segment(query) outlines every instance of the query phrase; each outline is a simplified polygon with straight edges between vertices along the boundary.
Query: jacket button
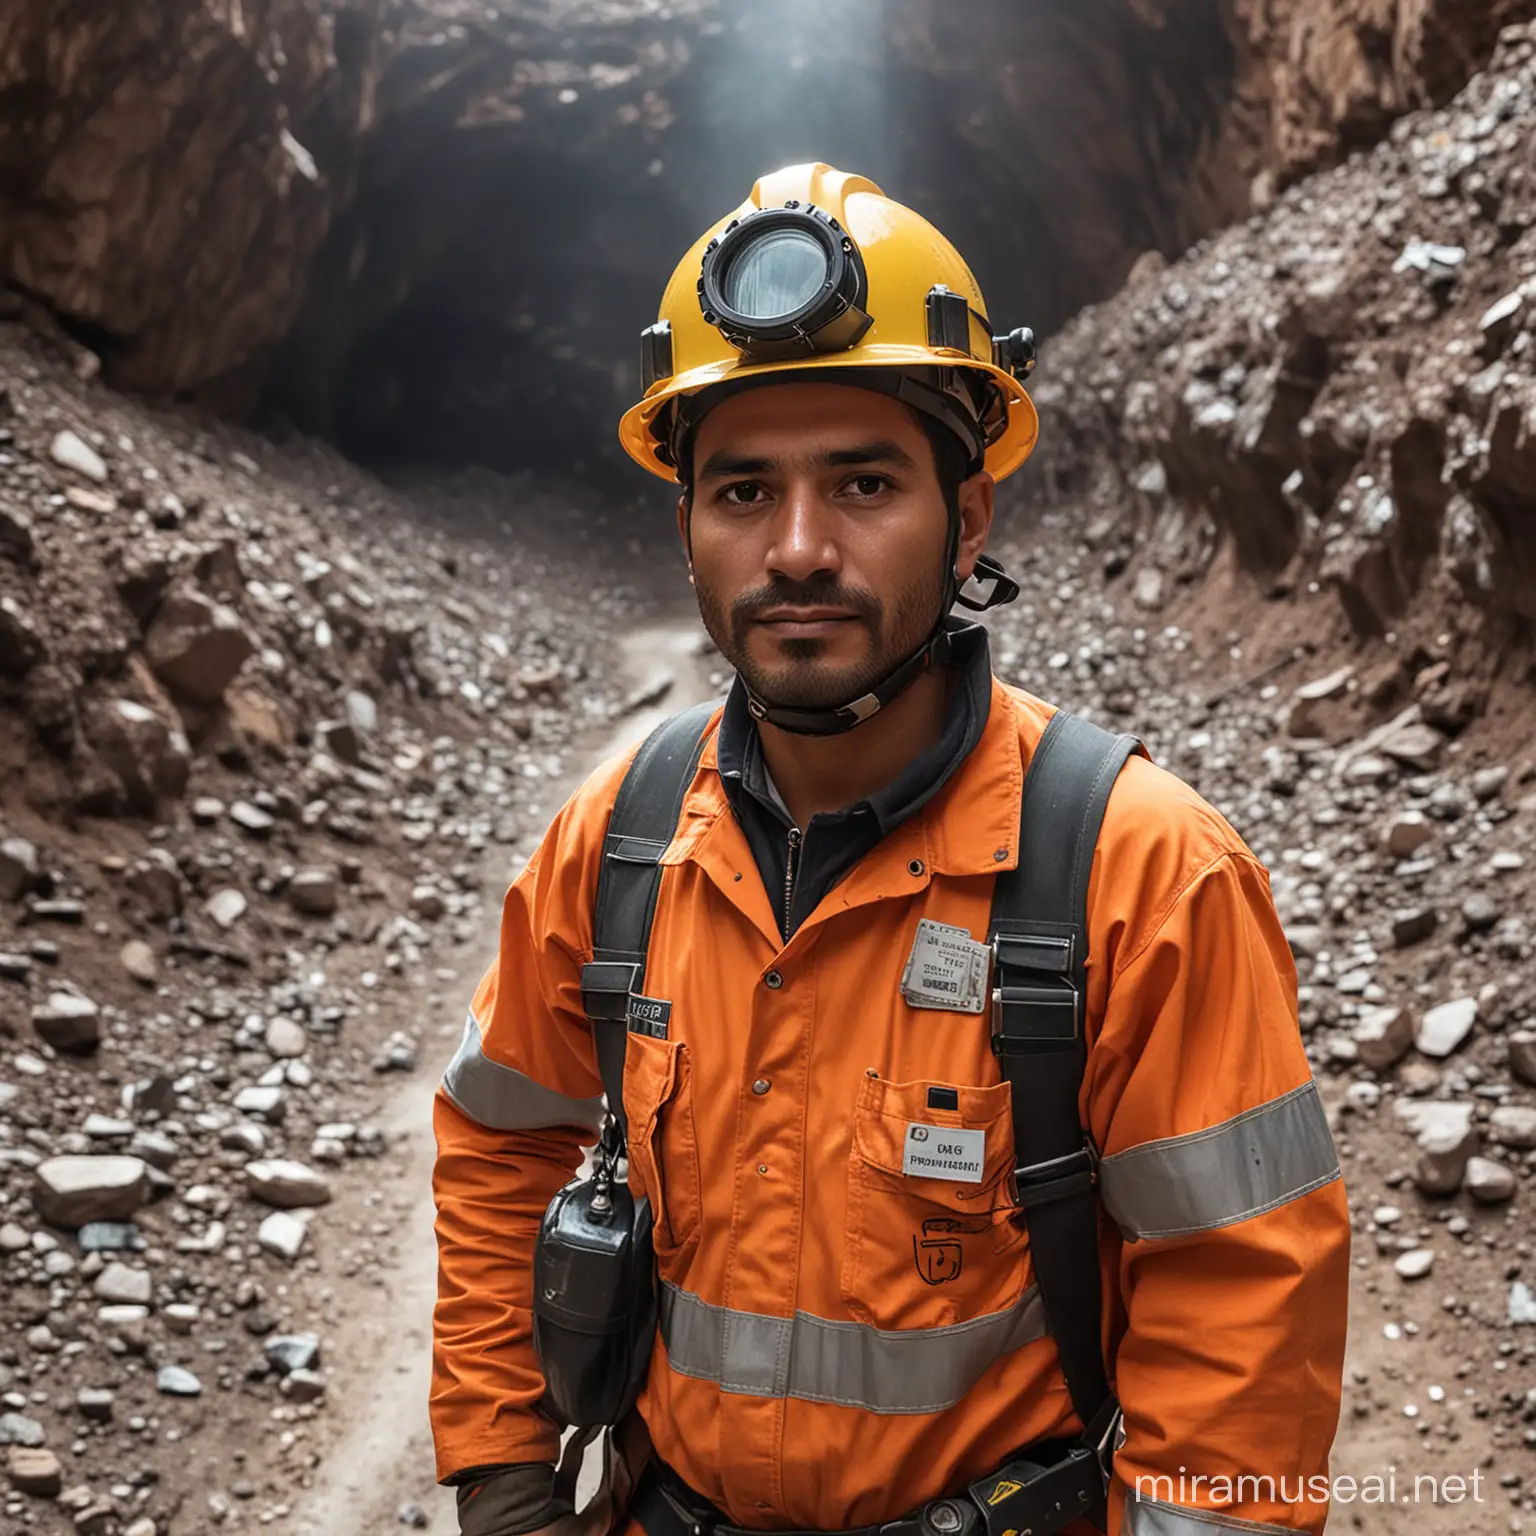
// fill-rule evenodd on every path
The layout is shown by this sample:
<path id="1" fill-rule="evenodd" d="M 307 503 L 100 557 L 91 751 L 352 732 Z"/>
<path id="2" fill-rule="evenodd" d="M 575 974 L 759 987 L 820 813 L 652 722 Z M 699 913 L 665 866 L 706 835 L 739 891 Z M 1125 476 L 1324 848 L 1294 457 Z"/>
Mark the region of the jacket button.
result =
<path id="1" fill-rule="evenodd" d="M 764 983 L 768 988 L 776 990 L 782 987 L 783 983 L 783 979 L 780 973 L 776 970 L 771 970 L 764 976 Z"/>
<path id="2" fill-rule="evenodd" d="M 759 1078 L 753 1082 L 752 1087 L 753 1093 L 760 1096 L 767 1094 L 770 1090 L 771 1085 L 770 1081 L 764 1078 Z"/>

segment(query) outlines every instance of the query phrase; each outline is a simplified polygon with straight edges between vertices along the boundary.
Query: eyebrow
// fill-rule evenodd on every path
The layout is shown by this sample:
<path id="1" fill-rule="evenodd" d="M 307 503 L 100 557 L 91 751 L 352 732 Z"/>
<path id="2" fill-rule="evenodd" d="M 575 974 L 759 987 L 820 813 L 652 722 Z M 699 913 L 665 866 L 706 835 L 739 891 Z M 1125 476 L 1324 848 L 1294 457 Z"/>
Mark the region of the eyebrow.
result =
<path id="1" fill-rule="evenodd" d="M 832 468 L 884 464 L 912 471 L 919 467 L 909 454 L 893 440 L 882 439 L 838 449 L 822 450 L 805 460 L 813 468 Z M 782 467 L 781 461 L 761 456 L 744 456 L 722 448 L 710 455 L 699 473 L 699 479 L 756 475 L 767 473 Z"/>

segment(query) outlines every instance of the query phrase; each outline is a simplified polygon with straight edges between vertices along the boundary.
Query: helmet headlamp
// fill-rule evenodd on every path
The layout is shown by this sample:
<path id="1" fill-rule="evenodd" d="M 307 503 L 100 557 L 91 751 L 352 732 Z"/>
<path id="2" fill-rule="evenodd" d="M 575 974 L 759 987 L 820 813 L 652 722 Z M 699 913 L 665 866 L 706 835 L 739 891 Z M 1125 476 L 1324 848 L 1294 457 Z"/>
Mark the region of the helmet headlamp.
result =
<path id="1" fill-rule="evenodd" d="M 704 318 L 748 359 L 763 363 L 823 352 L 841 352 L 855 345 L 873 322 L 862 306 L 867 302 L 867 278 L 857 246 L 836 220 L 815 206 L 792 201 L 781 207 L 763 209 L 732 221 L 705 249 L 697 287 Z"/>

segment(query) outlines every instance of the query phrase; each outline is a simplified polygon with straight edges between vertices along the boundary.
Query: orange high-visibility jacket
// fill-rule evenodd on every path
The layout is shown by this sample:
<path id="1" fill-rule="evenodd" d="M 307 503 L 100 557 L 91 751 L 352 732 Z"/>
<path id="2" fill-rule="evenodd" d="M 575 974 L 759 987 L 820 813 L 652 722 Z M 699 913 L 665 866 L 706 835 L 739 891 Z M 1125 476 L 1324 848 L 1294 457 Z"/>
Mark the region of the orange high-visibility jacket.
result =
<path id="1" fill-rule="evenodd" d="M 994 1469 L 1021 1445 L 1080 1429 L 1042 1313 L 1024 1223 L 1006 1209 L 1012 1146 L 1009 1097 L 983 1016 L 912 1007 L 898 985 L 920 918 L 986 934 L 995 873 L 1015 863 L 1023 775 L 1053 709 L 994 678 L 989 719 L 979 743 L 934 797 L 858 863 L 785 942 L 746 840 L 723 795 L 711 733 L 664 864 L 644 988 L 671 1003 L 668 1039 L 629 1034 L 625 1073 L 632 1184 L 654 1207 L 662 1324 L 640 1410 L 659 1456 L 742 1527 L 835 1529 L 893 1519 Z M 1109 1531 L 1134 1536 L 1212 1536 L 1213 1531 L 1321 1531 L 1340 1398 L 1348 1281 L 1348 1218 L 1337 1158 L 1299 1037 L 1294 967 L 1262 867 L 1227 823 L 1181 781 L 1133 757 L 1109 800 L 1089 887 L 1088 1058 L 1078 1109 L 1100 1155 L 1105 1353 L 1125 1417 L 1111 1491 Z M 630 755 L 600 767 L 564 807 L 505 901 L 499 954 L 475 994 L 464 1037 L 436 1099 L 439 1283 L 431 1406 L 440 1478 L 486 1464 L 556 1459 L 558 1432 L 534 1407 L 543 1387 L 530 1339 L 531 1257 L 542 1214 L 594 1138 L 603 1092 L 580 991 L 606 823 Z M 979 1184 L 903 1175 L 903 1140 L 912 1121 L 982 1131 L 985 1173 Z M 962 1251 L 925 1264 L 925 1222 Z M 957 1111 L 929 1108 L 930 1085 L 958 1088 Z"/>

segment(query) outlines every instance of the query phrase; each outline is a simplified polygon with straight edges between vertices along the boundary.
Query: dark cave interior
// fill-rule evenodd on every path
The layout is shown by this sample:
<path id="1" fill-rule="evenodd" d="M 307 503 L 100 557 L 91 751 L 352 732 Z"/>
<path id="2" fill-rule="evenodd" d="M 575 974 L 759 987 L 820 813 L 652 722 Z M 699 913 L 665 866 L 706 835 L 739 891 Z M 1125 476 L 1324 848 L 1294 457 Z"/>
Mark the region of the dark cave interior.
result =
<path id="1" fill-rule="evenodd" d="M 1239 209 L 1246 192 L 1223 133 L 1235 62 L 1217 0 L 1194 0 L 1166 16 L 1139 0 L 974 5 L 843 0 L 834 29 L 818 0 L 780 0 L 772 6 L 726 1 L 662 46 L 643 32 L 570 31 L 530 86 L 524 66 L 472 35 L 459 46 L 473 67 L 443 67 L 427 86 L 419 53 L 385 81 L 380 127 L 363 151 L 357 195 L 335 223 L 309 275 L 307 300 L 267 372 L 262 400 L 267 413 L 333 438 L 351 455 L 374 466 L 482 464 L 505 470 L 532 468 L 633 485 L 613 424 L 639 387 L 638 340 L 677 257 L 703 228 L 740 201 L 760 172 L 815 158 L 869 175 L 945 229 L 978 274 L 999 328 L 1028 323 L 1043 334 L 1116 288 L 1143 251 L 1174 255 Z M 497 69 L 521 82 L 512 111 L 485 110 L 504 88 Z"/>

